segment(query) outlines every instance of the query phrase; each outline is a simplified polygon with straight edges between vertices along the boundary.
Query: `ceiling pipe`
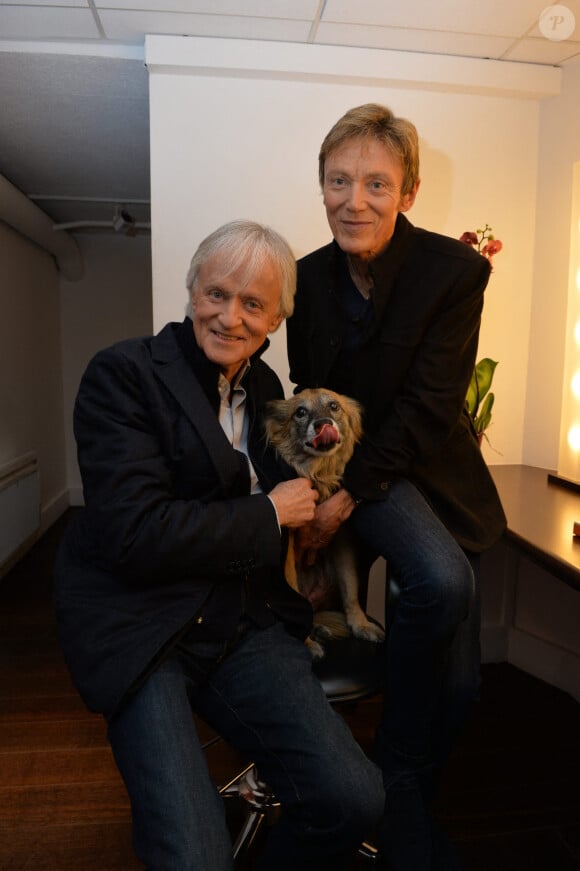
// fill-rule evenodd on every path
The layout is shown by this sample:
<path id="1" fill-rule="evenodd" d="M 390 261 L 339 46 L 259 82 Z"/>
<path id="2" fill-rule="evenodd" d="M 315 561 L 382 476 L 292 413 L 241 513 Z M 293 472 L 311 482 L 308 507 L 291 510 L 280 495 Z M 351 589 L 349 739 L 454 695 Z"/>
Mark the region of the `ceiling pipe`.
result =
<path id="1" fill-rule="evenodd" d="M 138 230 L 151 231 L 150 222 L 136 222 L 133 216 L 121 205 L 117 203 L 112 217 L 109 221 L 91 220 L 81 220 L 55 224 L 53 226 L 53 230 L 57 231 L 81 229 L 107 229 L 130 236 L 135 236 Z"/>
<path id="2" fill-rule="evenodd" d="M 119 202 L 120 197 L 100 197 L 78 196 L 71 196 L 31 193 L 27 196 L 34 201 L 49 201 L 93 203 L 98 203 L 115 204 Z M 149 206 L 151 201 L 147 199 L 127 198 L 123 198 L 122 202 L 125 204 L 136 204 Z"/>
<path id="3" fill-rule="evenodd" d="M 124 226 L 118 228 L 113 220 L 108 221 L 86 220 L 79 220 L 53 225 L 53 229 L 57 231 L 81 229 L 109 229 L 118 232 L 122 232 L 129 236 L 135 235 L 131 230 L 140 231 L 138 230 L 150 231 L 152 225 L 148 222 L 135 222 L 131 224 L 127 228 Z"/>
<path id="4" fill-rule="evenodd" d="M 55 233 L 53 229 L 53 221 L 24 194 L 2 175 L 0 175 L 0 219 L 20 233 L 54 256 L 59 270 L 66 279 L 76 281 L 82 278 L 84 269 L 80 250 L 75 240 L 68 233 Z"/>

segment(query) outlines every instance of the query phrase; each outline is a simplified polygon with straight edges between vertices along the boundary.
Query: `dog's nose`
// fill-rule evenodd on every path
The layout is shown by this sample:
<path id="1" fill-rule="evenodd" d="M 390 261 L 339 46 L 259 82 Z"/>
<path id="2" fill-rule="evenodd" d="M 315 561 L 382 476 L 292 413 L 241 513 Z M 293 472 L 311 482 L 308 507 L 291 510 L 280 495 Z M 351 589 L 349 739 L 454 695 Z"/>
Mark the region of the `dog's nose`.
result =
<path id="1" fill-rule="evenodd" d="M 313 426 L 316 432 L 320 431 L 325 425 L 334 426 L 334 421 L 330 418 L 321 418 L 317 419 L 313 422 Z"/>

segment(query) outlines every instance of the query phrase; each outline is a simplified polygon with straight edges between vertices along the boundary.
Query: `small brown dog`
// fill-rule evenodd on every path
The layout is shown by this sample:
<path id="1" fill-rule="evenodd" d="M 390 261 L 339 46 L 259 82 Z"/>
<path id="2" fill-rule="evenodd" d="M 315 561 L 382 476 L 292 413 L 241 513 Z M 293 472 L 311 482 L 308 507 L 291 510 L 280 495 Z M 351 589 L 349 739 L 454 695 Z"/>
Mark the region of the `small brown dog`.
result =
<path id="1" fill-rule="evenodd" d="M 320 501 L 324 501 L 340 489 L 344 470 L 362 434 L 361 408 L 355 400 L 324 389 L 307 389 L 289 399 L 270 401 L 266 407 L 265 424 L 268 441 L 274 446 L 279 454 L 300 476 L 308 478 L 319 493 Z M 378 642 L 384 639 L 383 629 L 368 620 L 359 603 L 357 564 L 353 543 L 347 529 L 343 526 L 334 537 L 329 546 L 321 551 L 314 566 L 297 565 L 294 554 L 294 537 L 291 530 L 286 567 L 286 579 L 292 587 L 310 600 L 313 605 L 316 637 L 336 637 L 351 632 L 357 637 Z M 345 618 L 337 620 L 336 613 L 323 610 L 331 605 L 338 589 Z M 314 657 L 321 657 L 324 652 L 322 646 L 311 638 L 308 643 Z"/>

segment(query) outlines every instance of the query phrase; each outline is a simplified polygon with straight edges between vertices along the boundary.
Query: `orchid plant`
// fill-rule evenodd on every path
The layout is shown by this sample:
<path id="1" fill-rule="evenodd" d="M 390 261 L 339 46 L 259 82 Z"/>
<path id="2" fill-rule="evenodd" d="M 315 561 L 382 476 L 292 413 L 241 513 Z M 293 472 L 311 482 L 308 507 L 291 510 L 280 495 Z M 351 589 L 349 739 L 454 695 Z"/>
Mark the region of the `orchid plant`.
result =
<path id="1" fill-rule="evenodd" d="M 484 358 L 476 363 L 466 397 L 466 404 L 480 442 L 485 435 L 485 431 L 491 422 L 491 414 L 495 398 L 494 393 L 490 391 L 497 362 L 489 358 Z M 470 245 L 489 261 L 493 268 L 493 257 L 503 249 L 503 243 L 493 235 L 492 228 L 486 223 L 484 228 L 473 231 L 465 231 L 459 240 Z"/>
<path id="2" fill-rule="evenodd" d="M 503 249 L 503 243 L 493 235 L 492 228 L 486 223 L 484 229 L 478 229 L 474 232 L 472 231 L 465 231 L 460 238 L 461 241 L 470 245 L 481 254 L 488 259 L 493 269 L 493 257 Z"/>

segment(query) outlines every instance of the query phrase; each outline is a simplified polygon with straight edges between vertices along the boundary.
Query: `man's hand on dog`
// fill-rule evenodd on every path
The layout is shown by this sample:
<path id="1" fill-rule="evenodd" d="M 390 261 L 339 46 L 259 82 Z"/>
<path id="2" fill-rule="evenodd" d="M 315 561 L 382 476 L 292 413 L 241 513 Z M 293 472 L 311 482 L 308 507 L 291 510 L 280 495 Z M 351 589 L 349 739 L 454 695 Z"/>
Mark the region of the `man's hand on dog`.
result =
<path id="1" fill-rule="evenodd" d="M 295 535 L 294 546 L 296 561 L 310 567 L 314 564 L 318 551 L 328 546 L 330 542 L 342 524 L 350 515 L 355 506 L 354 500 L 346 490 L 342 489 L 336 493 L 316 508 L 313 520 L 301 526 Z"/>
<path id="2" fill-rule="evenodd" d="M 317 492 L 312 486 L 311 482 L 305 478 L 296 478 L 279 484 L 268 494 L 276 509 L 280 525 L 295 529 L 312 520 L 315 516 L 316 501 L 319 497 Z"/>

